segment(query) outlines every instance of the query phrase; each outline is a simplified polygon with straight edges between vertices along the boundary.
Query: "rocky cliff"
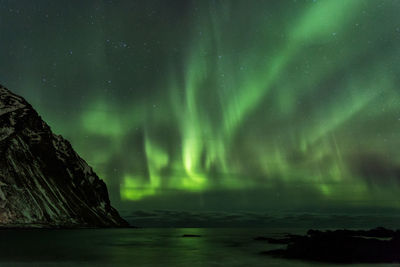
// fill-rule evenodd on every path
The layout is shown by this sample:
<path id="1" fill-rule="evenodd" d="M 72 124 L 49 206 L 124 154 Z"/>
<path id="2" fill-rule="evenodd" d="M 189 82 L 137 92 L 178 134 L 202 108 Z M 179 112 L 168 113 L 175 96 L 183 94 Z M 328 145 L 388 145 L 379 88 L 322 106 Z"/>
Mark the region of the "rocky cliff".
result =
<path id="1" fill-rule="evenodd" d="M 61 136 L 53 133 L 49 127 L 27 101 L 0 85 L 0 226 L 18 226 L 27 227 L 31 226 L 58 227 L 104 227 L 127 226 L 127 224 L 110 204 L 108 193 L 105 183 L 96 175 L 92 169 L 73 149 L 70 143 Z"/>

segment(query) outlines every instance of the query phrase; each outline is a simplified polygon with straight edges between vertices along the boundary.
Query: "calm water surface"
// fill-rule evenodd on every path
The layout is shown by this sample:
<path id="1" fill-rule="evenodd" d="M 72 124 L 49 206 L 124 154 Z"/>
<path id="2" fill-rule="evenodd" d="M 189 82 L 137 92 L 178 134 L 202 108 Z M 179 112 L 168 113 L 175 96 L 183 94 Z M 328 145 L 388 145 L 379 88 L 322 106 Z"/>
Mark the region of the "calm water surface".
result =
<path id="1" fill-rule="evenodd" d="M 180 228 L 172 229 L 168 228 L 156 229 L 96 229 L 74 230 L 0 230 L 0 266 L 247 266 L 336 266 L 332 265 L 277 259 L 258 254 L 262 251 L 279 247 L 252 239 L 257 236 L 278 236 L 288 232 L 288 230 L 248 229 L 235 229 L 221 228 L 217 229 L 203 228 Z M 182 238 L 183 234 L 196 234 L 202 237 Z M 396 266 L 394 265 L 353 265 L 357 266 Z M 303 233 L 306 231 L 293 229 L 289 232 Z"/>

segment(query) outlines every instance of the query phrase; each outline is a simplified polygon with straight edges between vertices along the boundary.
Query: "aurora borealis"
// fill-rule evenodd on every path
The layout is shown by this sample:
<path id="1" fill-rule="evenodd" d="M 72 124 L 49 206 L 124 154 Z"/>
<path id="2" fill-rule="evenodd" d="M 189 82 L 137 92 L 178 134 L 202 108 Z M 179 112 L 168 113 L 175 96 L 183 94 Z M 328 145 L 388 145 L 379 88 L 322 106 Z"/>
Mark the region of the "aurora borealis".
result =
<path id="1" fill-rule="evenodd" d="M 113 203 L 122 207 L 222 210 L 249 209 L 338 209 L 399 208 L 400 149 L 400 0 L 285 0 L 269 1 L 229 0 L 54 1 L 0 0 L 0 82 L 29 101 L 56 132 L 69 139 L 76 150 L 107 183 Z"/>

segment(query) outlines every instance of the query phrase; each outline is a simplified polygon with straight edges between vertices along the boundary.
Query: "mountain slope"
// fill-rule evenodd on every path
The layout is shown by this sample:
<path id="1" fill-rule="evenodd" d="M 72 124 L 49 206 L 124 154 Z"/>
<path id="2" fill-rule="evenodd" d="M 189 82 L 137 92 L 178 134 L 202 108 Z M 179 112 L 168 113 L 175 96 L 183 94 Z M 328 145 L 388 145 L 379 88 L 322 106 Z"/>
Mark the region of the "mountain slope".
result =
<path id="1" fill-rule="evenodd" d="M 91 227 L 104 227 L 127 226 L 127 224 L 110 204 L 108 193 L 105 183 L 94 173 L 92 169 L 73 149 L 70 143 L 61 136 L 53 134 L 50 128 L 41 118 L 28 102 L 0 85 L 0 225 L 30 225 L 72 227 L 76 226 Z"/>

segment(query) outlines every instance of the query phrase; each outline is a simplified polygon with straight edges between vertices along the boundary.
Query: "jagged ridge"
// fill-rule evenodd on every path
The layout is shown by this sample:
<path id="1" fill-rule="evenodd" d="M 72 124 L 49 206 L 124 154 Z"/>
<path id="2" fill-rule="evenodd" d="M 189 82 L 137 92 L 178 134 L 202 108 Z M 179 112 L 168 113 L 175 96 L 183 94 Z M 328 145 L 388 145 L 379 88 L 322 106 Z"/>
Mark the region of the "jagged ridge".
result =
<path id="1" fill-rule="evenodd" d="M 108 193 L 105 183 L 101 180 L 92 169 L 73 149 L 70 143 L 61 136 L 52 133 L 51 129 L 25 99 L 12 93 L 0 84 L 0 225 L 21 225 L 66 226 L 70 227 L 79 226 L 128 226 L 127 222 L 122 219 L 117 212 L 110 204 Z"/>

